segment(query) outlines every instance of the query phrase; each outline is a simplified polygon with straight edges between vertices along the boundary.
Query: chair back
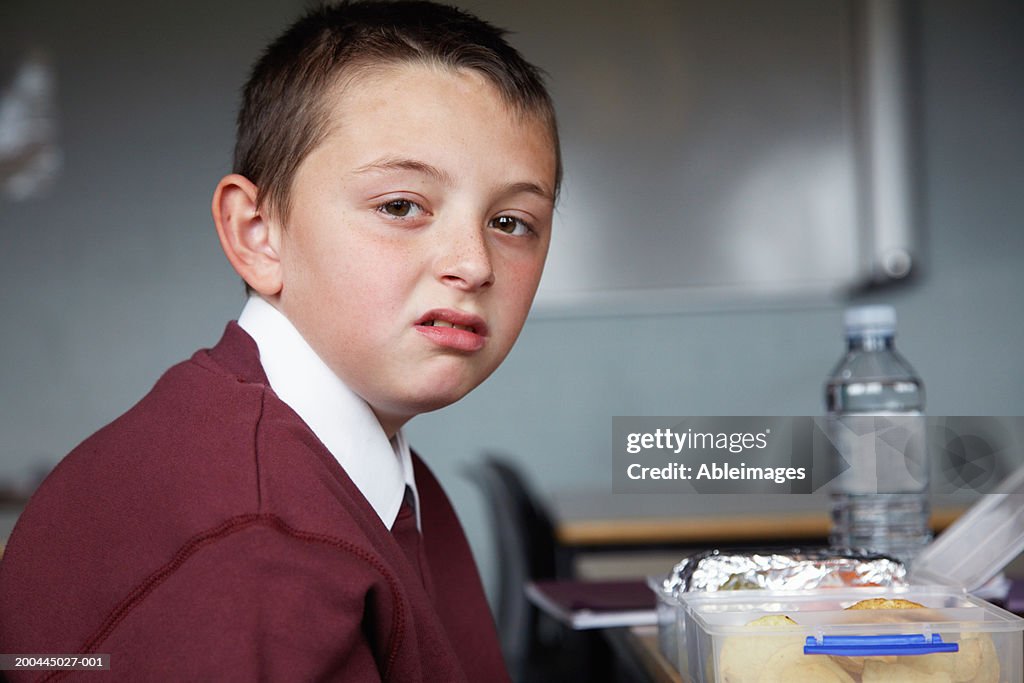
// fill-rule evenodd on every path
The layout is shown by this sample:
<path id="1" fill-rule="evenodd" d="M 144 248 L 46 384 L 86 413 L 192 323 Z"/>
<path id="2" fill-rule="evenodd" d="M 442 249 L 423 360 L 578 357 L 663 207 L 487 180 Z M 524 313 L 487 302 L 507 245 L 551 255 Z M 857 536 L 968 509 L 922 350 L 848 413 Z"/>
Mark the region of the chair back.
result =
<path id="1" fill-rule="evenodd" d="M 519 680 L 529 654 L 531 637 L 536 615 L 525 597 L 524 588 L 528 581 L 556 577 L 556 541 L 551 518 L 523 475 L 508 459 L 489 454 L 484 456 L 481 463 L 470 470 L 469 476 L 483 489 L 497 550 L 499 582 L 495 617 L 503 652 L 514 680 Z"/>

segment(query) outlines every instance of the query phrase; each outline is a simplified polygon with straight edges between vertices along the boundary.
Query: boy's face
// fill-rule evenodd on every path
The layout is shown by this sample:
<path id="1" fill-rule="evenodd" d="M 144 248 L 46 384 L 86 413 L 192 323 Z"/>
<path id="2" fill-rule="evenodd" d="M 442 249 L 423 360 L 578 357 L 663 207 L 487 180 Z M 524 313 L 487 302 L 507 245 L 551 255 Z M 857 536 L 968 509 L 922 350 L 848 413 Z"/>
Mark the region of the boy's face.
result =
<path id="1" fill-rule="evenodd" d="M 334 372 L 370 404 L 389 436 L 411 416 L 454 403 L 490 375 L 507 354 L 522 327 L 538 285 L 550 240 L 556 160 L 548 128 L 539 120 L 515 116 L 486 79 L 473 71 L 452 71 L 411 64 L 378 68 L 329 97 L 331 133 L 300 165 L 291 188 L 291 211 L 279 242 L 283 285 L 277 304 Z"/>

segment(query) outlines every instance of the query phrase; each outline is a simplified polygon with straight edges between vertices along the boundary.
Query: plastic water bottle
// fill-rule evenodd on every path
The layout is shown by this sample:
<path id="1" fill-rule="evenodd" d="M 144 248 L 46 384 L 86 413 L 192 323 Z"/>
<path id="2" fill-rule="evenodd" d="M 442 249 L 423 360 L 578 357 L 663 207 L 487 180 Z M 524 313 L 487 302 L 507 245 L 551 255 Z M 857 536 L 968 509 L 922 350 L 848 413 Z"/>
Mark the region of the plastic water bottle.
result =
<path id="1" fill-rule="evenodd" d="M 924 396 L 923 384 L 911 366 L 894 348 L 896 317 L 892 306 L 864 306 L 848 309 L 843 317 L 848 349 L 828 379 L 825 388 L 830 437 L 838 453 L 851 466 L 832 482 L 832 526 L 830 541 L 833 546 L 868 549 L 890 555 L 907 563 L 930 541 L 928 486 L 928 463 L 923 420 Z"/>

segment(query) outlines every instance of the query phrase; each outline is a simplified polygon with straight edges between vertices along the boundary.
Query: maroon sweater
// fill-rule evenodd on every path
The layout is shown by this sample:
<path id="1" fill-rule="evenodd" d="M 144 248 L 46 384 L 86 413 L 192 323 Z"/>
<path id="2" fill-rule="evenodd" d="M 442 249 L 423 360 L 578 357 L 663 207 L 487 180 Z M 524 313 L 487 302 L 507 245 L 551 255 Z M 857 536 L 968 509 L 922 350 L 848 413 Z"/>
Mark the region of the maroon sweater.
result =
<path id="1" fill-rule="evenodd" d="M 86 675 L 118 680 L 256 680 L 425 681 L 507 681 L 495 629 L 466 539 L 446 495 L 419 457 L 413 456 L 430 581 L 428 591 L 392 535 L 331 454 L 302 421 L 268 386 L 253 340 L 233 322 L 217 345 L 170 369 L 135 407 L 77 447 L 44 482 L 19 520 L 0 566 L 0 652 L 26 654 L 110 653 L 112 671 Z M 13 680 L 62 677 L 51 672 L 7 672 Z"/>

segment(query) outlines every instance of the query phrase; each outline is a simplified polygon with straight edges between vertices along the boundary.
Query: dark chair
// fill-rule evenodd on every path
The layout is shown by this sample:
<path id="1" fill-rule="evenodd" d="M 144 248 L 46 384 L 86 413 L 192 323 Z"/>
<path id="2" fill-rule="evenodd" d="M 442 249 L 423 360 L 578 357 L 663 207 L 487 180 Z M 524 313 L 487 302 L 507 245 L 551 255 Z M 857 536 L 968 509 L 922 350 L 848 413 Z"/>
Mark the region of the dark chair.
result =
<path id="1" fill-rule="evenodd" d="M 481 487 L 486 500 L 497 553 L 499 582 L 495 617 L 503 652 L 514 682 L 552 680 L 553 650 L 561 636 L 561 629 L 542 618 L 526 598 L 524 588 L 527 582 L 539 579 L 568 578 L 568 562 L 564 560 L 564 549 L 559 548 L 550 516 L 533 492 L 524 476 L 509 460 L 493 455 L 486 455 L 479 464 L 471 467 L 468 476 Z"/>

